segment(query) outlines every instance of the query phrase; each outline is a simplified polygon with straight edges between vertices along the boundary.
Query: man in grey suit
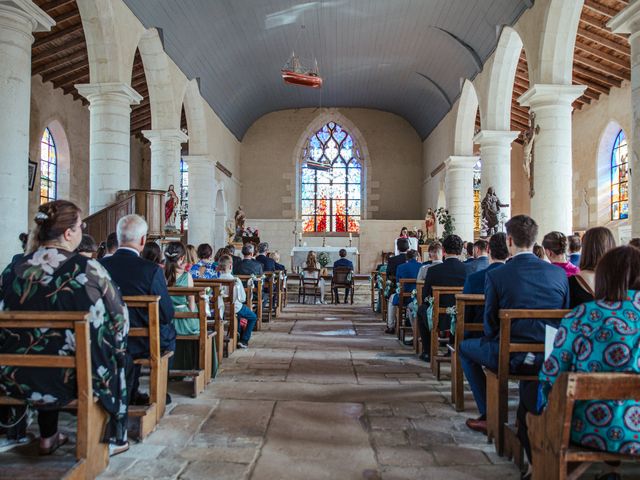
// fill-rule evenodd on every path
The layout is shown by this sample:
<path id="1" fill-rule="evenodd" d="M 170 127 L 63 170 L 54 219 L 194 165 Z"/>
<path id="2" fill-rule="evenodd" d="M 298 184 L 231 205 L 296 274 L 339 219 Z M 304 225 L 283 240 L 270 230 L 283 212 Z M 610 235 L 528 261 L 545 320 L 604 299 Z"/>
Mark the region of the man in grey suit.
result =
<path id="1" fill-rule="evenodd" d="M 465 262 L 465 264 L 467 271 L 467 275 L 486 269 L 489 265 L 488 246 L 488 242 L 484 240 L 480 239 L 473 243 L 473 260 Z"/>

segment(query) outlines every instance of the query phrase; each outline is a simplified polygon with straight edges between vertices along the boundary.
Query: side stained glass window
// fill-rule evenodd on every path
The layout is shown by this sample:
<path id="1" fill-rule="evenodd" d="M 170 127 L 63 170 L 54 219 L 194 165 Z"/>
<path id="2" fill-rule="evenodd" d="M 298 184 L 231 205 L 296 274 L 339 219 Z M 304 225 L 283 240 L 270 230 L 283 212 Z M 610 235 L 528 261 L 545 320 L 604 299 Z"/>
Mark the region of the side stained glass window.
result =
<path id="1" fill-rule="evenodd" d="M 628 184 L 629 175 L 628 160 L 628 144 L 624 132 L 621 130 L 615 140 L 611 156 L 611 216 L 612 220 L 627 219 L 629 214 L 628 193 L 629 189 Z"/>
<path id="2" fill-rule="evenodd" d="M 45 128 L 41 140 L 40 149 L 41 147 L 40 158 L 40 205 L 57 199 L 57 151 L 54 139 L 50 132 L 49 128 Z"/>
<path id="3" fill-rule="evenodd" d="M 362 159 L 360 149 L 348 132 L 334 122 L 330 122 L 310 137 L 303 152 L 301 175 L 301 210 L 304 232 L 359 232 L 362 208 Z"/>
<path id="4" fill-rule="evenodd" d="M 188 228 L 188 199 L 189 195 L 188 188 L 188 166 L 187 162 L 182 159 L 180 161 L 180 208 L 179 212 L 181 225 L 181 232 Z"/>

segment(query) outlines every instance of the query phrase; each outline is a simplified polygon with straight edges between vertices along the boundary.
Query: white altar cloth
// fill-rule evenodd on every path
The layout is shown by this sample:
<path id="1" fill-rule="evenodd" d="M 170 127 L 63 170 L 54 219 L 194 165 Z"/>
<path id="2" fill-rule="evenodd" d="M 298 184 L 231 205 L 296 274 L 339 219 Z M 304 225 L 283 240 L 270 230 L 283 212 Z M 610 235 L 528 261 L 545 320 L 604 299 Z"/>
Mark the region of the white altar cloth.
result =
<path id="1" fill-rule="evenodd" d="M 332 267 L 334 262 L 339 259 L 339 251 L 343 248 L 348 252 L 346 258 L 352 261 L 356 270 L 358 269 L 358 259 L 359 253 L 356 247 L 321 247 L 323 246 L 313 247 L 308 246 L 304 247 L 294 247 L 291 252 L 291 262 L 292 270 L 296 271 L 299 268 L 303 268 L 309 251 L 315 251 L 317 255 L 324 251 L 330 256 L 330 262 L 326 267 Z"/>

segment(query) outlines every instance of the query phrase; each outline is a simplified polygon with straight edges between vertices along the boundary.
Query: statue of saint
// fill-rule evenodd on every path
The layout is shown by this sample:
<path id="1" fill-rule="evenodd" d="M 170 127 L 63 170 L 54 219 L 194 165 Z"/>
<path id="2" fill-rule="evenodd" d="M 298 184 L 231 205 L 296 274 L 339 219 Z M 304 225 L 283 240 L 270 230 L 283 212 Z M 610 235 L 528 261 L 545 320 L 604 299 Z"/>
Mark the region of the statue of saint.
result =
<path id="1" fill-rule="evenodd" d="M 174 185 L 170 185 L 165 195 L 165 229 L 170 228 L 176 229 L 176 222 L 177 214 L 179 207 L 179 198 L 176 193 L 174 189 Z"/>
<path id="2" fill-rule="evenodd" d="M 436 239 L 436 218 L 435 214 L 431 208 L 429 208 L 425 216 L 425 229 L 426 239 Z"/>
<path id="3" fill-rule="evenodd" d="M 502 203 L 494 192 L 493 187 L 490 187 L 481 203 L 482 213 L 482 220 L 486 223 L 487 235 L 491 235 L 498 232 L 499 216 L 501 206 L 502 207 L 507 207 L 510 205 Z"/>
<path id="4" fill-rule="evenodd" d="M 534 154 L 533 149 L 535 140 L 540 131 L 540 127 L 534 123 L 536 117 L 535 112 L 530 112 L 530 126 L 529 130 L 524 132 L 524 138 L 523 151 L 524 149 L 523 165 L 527 179 L 528 179 L 530 184 L 529 193 L 530 199 L 535 195 L 534 184 Z"/>
<path id="5" fill-rule="evenodd" d="M 245 221 L 246 217 L 245 214 L 242 209 L 242 206 L 239 206 L 235 213 L 235 221 L 236 235 L 241 235 L 241 232 L 244 231 L 245 227 Z"/>

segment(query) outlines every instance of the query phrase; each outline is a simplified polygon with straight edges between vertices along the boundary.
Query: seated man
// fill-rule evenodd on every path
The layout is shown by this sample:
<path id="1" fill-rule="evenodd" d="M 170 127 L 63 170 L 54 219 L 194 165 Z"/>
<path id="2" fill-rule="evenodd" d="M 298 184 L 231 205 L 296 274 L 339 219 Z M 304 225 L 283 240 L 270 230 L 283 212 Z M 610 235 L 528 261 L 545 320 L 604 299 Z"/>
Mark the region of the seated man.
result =
<path id="1" fill-rule="evenodd" d="M 247 326 L 241 334 L 238 344 L 238 348 L 247 349 L 253 329 L 257 321 L 257 317 L 255 313 L 243 303 L 247 300 L 245 291 L 241 281 L 232 275 L 232 259 L 227 255 L 223 255 L 220 259 L 217 267 L 220 274 L 219 278 L 229 280 L 234 279 L 236 283 L 234 290 L 234 310 L 238 320 L 238 326 L 240 323 L 240 319 L 243 318 L 247 320 Z"/>
<path id="2" fill-rule="evenodd" d="M 238 263 L 234 271 L 234 275 L 252 275 L 261 276 L 264 270 L 262 264 L 253 258 L 254 252 L 254 248 L 252 244 L 246 243 L 242 248 L 243 259 Z"/>
<path id="3" fill-rule="evenodd" d="M 236 249 L 234 245 L 230 244 L 226 246 L 226 248 L 229 252 L 232 258 L 233 262 L 233 271 L 235 272 L 237 268 L 237 266 L 242 260 L 242 258 L 236 255 Z"/>
<path id="4" fill-rule="evenodd" d="M 432 286 L 463 286 L 467 275 L 465 264 L 461 261 L 462 247 L 463 243 L 461 238 L 456 235 L 449 235 L 442 243 L 445 259 L 441 264 L 435 265 L 429 268 L 425 280 L 423 291 L 423 303 L 418 310 L 418 325 L 423 347 L 423 352 L 420 357 L 424 361 L 430 362 L 431 334 L 428 322 L 427 314 L 429 306 L 425 299 L 433 295 Z M 443 313 L 439 319 L 439 325 L 441 330 L 445 330 L 449 328 L 450 320 L 449 315 Z M 455 296 L 449 295 L 441 299 L 441 306 L 449 307 L 455 305 Z"/>
<path id="5" fill-rule="evenodd" d="M 257 262 L 261 263 L 263 268 L 263 272 L 272 272 L 276 271 L 275 261 L 268 256 L 269 250 L 269 244 L 266 242 L 262 242 L 257 246 L 258 254 L 255 259 Z"/>
<path id="6" fill-rule="evenodd" d="M 409 243 L 407 238 L 397 238 L 396 244 L 397 248 L 400 253 L 397 255 L 393 256 L 388 260 L 386 272 L 387 276 L 387 281 L 392 281 L 392 287 L 389 293 L 389 297 L 395 292 L 396 272 L 399 265 L 406 263 L 406 253 L 409 248 Z M 395 334 L 395 316 L 388 315 L 387 326 L 385 333 L 390 334 Z"/>
<path id="7" fill-rule="evenodd" d="M 506 240 L 509 251 L 512 256 L 511 260 L 503 266 L 486 273 L 485 286 L 484 333 L 484 337 L 466 339 L 460 343 L 460 358 L 465 376 L 469 383 L 480 414 L 480 418 L 467 420 L 467 426 L 474 430 L 486 433 L 486 377 L 483 371 L 483 366 L 497 372 L 498 367 L 499 345 L 499 324 L 498 313 L 500 309 L 564 309 L 569 307 L 569 289 L 565 271 L 540 259 L 532 253 L 539 227 L 533 219 L 525 215 L 519 215 L 510 219 L 506 224 Z M 513 322 L 511 329 L 513 341 L 524 343 L 545 343 L 545 319 L 521 319 Z M 542 362 L 542 355 L 536 355 L 532 362 L 530 354 L 515 354 L 511 360 L 511 369 L 537 370 Z"/>
<path id="8" fill-rule="evenodd" d="M 339 254 L 340 258 L 334 262 L 333 269 L 338 267 L 343 268 L 347 268 L 353 272 L 354 267 L 352 262 L 346 258 L 347 254 L 347 250 L 343 248 L 344 249 L 340 249 Z M 345 290 L 344 304 L 346 304 L 349 296 L 350 290 L 349 286 Z M 334 294 L 336 299 L 336 303 L 339 303 L 338 288 L 334 288 Z"/>
<path id="9" fill-rule="evenodd" d="M 421 280 L 423 281 L 426 277 L 427 272 L 430 267 L 434 265 L 441 264 L 443 259 L 443 255 L 442 244 L 436 241 L 429 245 L 428 250 L 428 261 L 424 262 L 423 263 L 418 273 L 417 280 Z"/>
<path id="10" fill-rule="evenodd" d="M 474 244 L 473 242 L 464 242 L 463 249 L 465 253 L 465 257 L 464 262 L 465 264 L 469 264 L 475 260 L 474 256 L 474 252 L 473 248 Z"/>
<path id="11" fill-rule="evenodd" d="M 473 260 L 469 262 L 464 262 L 466 263 L 467 273 L 469 275 L 482 270 L 486 269 L 489 265 L 489 260 L 487 251 L 488 247 L 487 241 L 480 239 L 473 243 Z"/>
<path id="12" fill-rule="evenodd" d="M 146 221 L 138 215 L 133 214 L 122 217 L 117 224 L 117 238 L 119 247 L 114 254 L 99 260 L 103 265 L 124 296 L 135 295 L 155 295 L 160 296 L 159 312 L 160 316 L 160 346 L 162 351 L 175 351 L 176 341 L 176 333 L 172 320 L 174 316 L 174 308 L 171 298 L 168 293 L 165 277 L 162 269 L 156 263 L 140 258 L 140 253 L 145 246 L 148 227 Z M 149 345 L 147 339 L 131 337 L 128 342 L 128 350 L 134 359 L 146 357 L 149 355 Z M 129 310 L 130 327 L 148 327 L 148 315 L 146 309 L 133 309 Z M 145 395 L 140 395 L 138 390 L 140 371 L 140 366 L 136 366 L 129 391 L 132 403 L 145 403 Z"/>
<path id="13" fill-rule="evenodd" d="M 396 278 L 399 286 L 400 280 L 405 279 L 415 280 L 422 265 L 417 260 L 417 252 L 414 250 L 408 250 L 406 254 L 407 262 L 399 266 L 396 273 Z M 393 301 L 389 303 L 389 315 L 393 315 L 395 319 L 396 309 L 405 307 L 411 302 L 405 298 L 403 304 L 400 304 L 400 297 L 397 293 L 392 296 Z M 416 283 L 408 283 L 404 285 L 404 293 L 410 292 L 416 288 Z"/>

